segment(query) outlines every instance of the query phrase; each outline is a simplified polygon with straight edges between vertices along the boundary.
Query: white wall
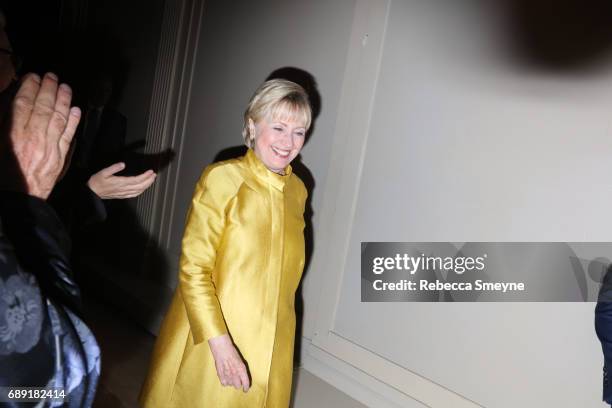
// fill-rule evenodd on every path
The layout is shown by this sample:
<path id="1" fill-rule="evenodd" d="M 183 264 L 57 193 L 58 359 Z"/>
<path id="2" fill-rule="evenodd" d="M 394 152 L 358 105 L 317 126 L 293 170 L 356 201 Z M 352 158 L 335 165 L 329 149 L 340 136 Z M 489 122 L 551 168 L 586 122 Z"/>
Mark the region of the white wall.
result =
<path id="1" fill-rule="evenodd" d="M 315 255 L 305 278 L 304 365 L 310 370 L 372 407 L 411 407 L 600 407 L 601 355 L 593 328 L 593 303 L 460 304 L 360 303 L 359 241 L 609 241 L 608 203 L 612 200 L 609 177 L 612 172 L 612 130 L 608 110 L 612 105 L 610 64 L 607 60 L 590 70 L 557 71 L 528 65 L 517 53 L 517 31 L 506 3 L 482 0 L 396 1 L 379 0 L 226 2 L 211 0 L 206 3 L 183 147 L 170 238 L 170 264 L 177 264 L 184 217 L 194 184 L 201 171 L 221 149 L 240 144 L 241 114 L 251 93 L 273 70 L 286 66 L 300 67 L 315 76 L 322 99 L 322 110 L 314 134 L 304 150 L 303 160 L 317 182 L 313 194 Z"/>
<path id="2" fill-rule="evenodd" d="M 344 159 L 344 168 L 356 170 L 330 182 L 355 185 L 353 189 L 342 188 L 335 198 L 337 207 L 353 210 L 347 217 L 332 209 L 323 215 L 325 221 L 337 220 L 326 246 L 332 248 L 317 265 L 321 266 L 317 283 L 323 291 L 320 311 L 313 318 L 319 334 L 313 345 L 393 386 L 394 390 L 381 390 L 402 402 L 397 390 L 429 406 L 562 407 L 599 407 L 601 398 L 601 351 L 593 329 L 593 303 L 455 304 L 399 303 L 360 303 L 360 241 L 609 241 L 612 160 L 610 111 L 612 107 L 612 64 L 609 57 L 590 69 L 557 70 L 529 65 L 513 42 L 519 33 L 503 3 L 473 0 L 378 2 L 381 9 L 389 6 L 387 18 L 377 32 L 384 34 L 376 72 L 371 76 L 376 88 L 364 97 L 363 107 L 355 108 L 355 97 L 340 102 L 350 117 L 370 115 L 360 149 L 351 149 L 352 158 L 337 150 L 331 160 Z M 345 137 L 348 128 L 338 128 L 337 137 Z M 339 279 L 332 268 L 342 268 Z M 405 404 L 416 404 L 406 397 Z"/>

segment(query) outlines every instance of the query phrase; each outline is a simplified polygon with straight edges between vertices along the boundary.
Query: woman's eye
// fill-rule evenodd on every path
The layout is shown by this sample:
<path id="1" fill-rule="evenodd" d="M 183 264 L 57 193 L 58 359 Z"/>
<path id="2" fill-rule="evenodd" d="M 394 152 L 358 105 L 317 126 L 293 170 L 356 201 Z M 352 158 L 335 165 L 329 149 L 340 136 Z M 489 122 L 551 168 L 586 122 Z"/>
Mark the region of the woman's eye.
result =
<path id="1" fill-rule="evenodd" d="M 304 133 L 302 132 L 297 132 L 296 135 L 300 137 L 303 137 L 304 135 Z"/>
<path id="2" fill-rule="evenodd" d="M 284 129 L 277 127 L 272 128 L 277 131 L 281 131 Z"/>

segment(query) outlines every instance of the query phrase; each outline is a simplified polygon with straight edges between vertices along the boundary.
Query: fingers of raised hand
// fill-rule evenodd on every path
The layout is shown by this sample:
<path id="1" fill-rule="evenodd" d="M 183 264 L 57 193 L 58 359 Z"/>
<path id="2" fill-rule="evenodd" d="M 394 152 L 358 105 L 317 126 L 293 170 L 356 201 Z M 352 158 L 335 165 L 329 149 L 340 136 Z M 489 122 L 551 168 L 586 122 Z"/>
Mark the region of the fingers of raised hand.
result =
<path id="1" fill-rule="evenodd" d="M 68 120 L 63 133 L 60 138 L 59 143 L 61 157 L 64 158 L 70 150 L 71 143 L 77 128 L 79 122 L 81 117 L 81 110 L 77 107 L 72 107 L 69 111 Z"/>
<path id="2" fill-rule="evenodd" d="M 24 78 L 13 100 L 13 117 L 12 122 L 14 129 L 21 130 L 25 128 L 30 118 L 34 106 L 34 102 L 40 86 L 40 77 L 35 74 L 27 74 Z"/>
<path id="3" fill-rule="evenodd" d="M 68 85 L 63 84 L 58 87 L 57 76 L 51 73 L 47 73 L 42 80 L 35 74 L 28 74 L 24 79 L 13 101 L 13 136 L 21 138 L 17 145 L 26 139 L 35 140 L 49 146 L 54 147 L 60 138 L 58 145 L 60 150 L 62 160 L 68 151 L 73 136 L 80 119 L 80 109 L 70 107 L 72 92 Z"/>
<path id="4" fill-rule="evenodd" d="M 51 137 L 58 138 L 63 134 L 67 125 L 69 119 L 70 107 L 72 96 L 72 91 L 69 86 L 65 84 L 61 84 L 57 90 L 55 101 L 49 122 L 47 131 Z M 45 104 L 49 101 L 43 101 L 41 105 L 45 106 L 40 110 L 47 110 L 48 108 Z M 42 96 L 42 87 L 40 93 Z M 46 81 L 46 77 L 44 81 Z"/>
<path id="5" fill-rule="evenodd" d="M 58 122 L 61 122 L 61 115 L 56 115 L 55 109 L 57 97 L 58 81 L 57 76 L 51 73 L 47 73 L 43 78 L 32 108 L 32 113 L 29 121 L 26 127 L 33 131 L 33 136 L 43 138 L 47 135 L 48 130 L 53 130 L 51 136 L 59 137 L 63 132 L 66 122 L 65 120 L 60 132 L 56 129 Z"/>
<path id="6" fill-rule="evenodd" d="M 69 114 L 72 97 L 72 91 L 70 87 L 66 84 L 61 83 L 57 90 L 57 95 L 54 108 L 55 112 L 67 119 Z"/>
<path id="7" fill-rule="evenodd" d="M 80 118 L 80 109 L 70 107 L 72 92 L 68 85 L 59 85 L 57 76 L 48 72 L 42 79 L 33 73 L 25 76 L 20 87 L 13 100 L 13 106 L 11 118 L 10 140 L 19 170 L 25 178 L 27 193 L 46 199 L 62 169 L 68 152 L 70 148 L 70 144 Z"/>

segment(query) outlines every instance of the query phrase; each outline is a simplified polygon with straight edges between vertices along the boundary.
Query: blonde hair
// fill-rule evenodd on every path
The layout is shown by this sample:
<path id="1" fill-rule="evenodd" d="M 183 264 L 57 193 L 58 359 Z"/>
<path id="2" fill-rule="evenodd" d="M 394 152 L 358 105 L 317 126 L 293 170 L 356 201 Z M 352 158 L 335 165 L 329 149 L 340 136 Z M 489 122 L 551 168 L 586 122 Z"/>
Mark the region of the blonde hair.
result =
<path id="1" fill-rule="evenodd" d="M 242 133 L 245 144 L 249 147 L 253 147 L 254 135 L 249 124 L 249 119 L 256 123 L 264 118 L 283 119 L 289 119 L 295 121 L 302 121 L 307 131 L 310 126 L 312 115 L 311 108 L 307 94 L 301 86 L 293 82 L 282 79 L 273 79 L 265 82 L 257 89 L 251 98 L 244 114 L 244 121 Z"/>

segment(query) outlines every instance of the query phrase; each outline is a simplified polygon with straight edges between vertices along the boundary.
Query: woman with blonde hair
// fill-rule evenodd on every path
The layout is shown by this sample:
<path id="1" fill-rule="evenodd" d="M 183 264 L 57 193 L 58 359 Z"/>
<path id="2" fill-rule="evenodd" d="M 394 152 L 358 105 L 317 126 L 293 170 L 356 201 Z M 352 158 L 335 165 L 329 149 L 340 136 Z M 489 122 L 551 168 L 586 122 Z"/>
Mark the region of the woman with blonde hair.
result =
<path id="1" fill-rule="evenodd" d="M 244 115 L 243 138 L 249 149 L 243 157 L 213 164 L 206 168 L 196 186 L 183 237 L 178 286 L 156 343 L 149 371 L 139 400 L 144 407 L 213 407 L 284 408 L 289 406 L 292 379 L 295 324 L 294 299 L 304 265 L 304 213 L 307 191 L 303 183 L 292 171 L 290 163 L 301 151 L 311 120 L 311 109 L 306 92 L 294 82 L 278 79 L 263 82 L 252 97 Z"/>

